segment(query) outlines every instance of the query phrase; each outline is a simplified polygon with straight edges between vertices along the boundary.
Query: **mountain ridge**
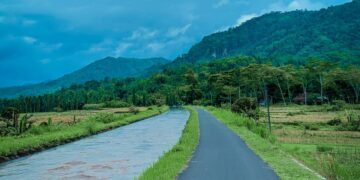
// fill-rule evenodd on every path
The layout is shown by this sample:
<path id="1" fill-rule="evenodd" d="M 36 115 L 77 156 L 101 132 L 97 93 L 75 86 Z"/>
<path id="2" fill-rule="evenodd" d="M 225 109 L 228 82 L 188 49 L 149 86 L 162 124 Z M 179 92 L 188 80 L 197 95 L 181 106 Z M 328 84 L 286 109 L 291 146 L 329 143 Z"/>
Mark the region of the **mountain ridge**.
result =
<path id="1" fill-rule="evenodd" d="M 283 64 L 289 62 L 303 61 L 310 57 L 314 57 L 331 61 L 338 61 L 351 64 L 360 64 L 360 37 L 358 33 L 360 30 L 360 12 L 360 1 L 356 0 L 342 5 L 333 6 L 316 11 L 299 10 L 287 12 L 272 12 L 252 19 L 236 27 L 228 29 L 227 31 L 218 32 L 204 37 L 200 42 L 191 47 L 188 53 L 184 54 L 176 59 L 173 64 L 190 63 L 195 63 L 203 61 L 210 61 L 221 58 L 241 55 L 272 59 L 275 63 Z"/>
<path id="2" fill-rule="evenodd" d="M 71 73 L 66 74 L 59 78 L 45 82 L 34 84 L 8 87 L 0 88 L 0 97 L 4 98 L 15 97 L 21 95 L 38 95 L 51 92 L 59 89 L 68 87 L 73 84 L 80 84 L 92 80 L 101 80 L 107 77 L 109 78 L 134 77 L 140 76 L 148 71 L 151 67 L 170 62 L 170 61 L 164 58 L 148 58 L 142 59 L 117 57 L 119 58 L 109 57 L 111 56 L 95 61 Z"/>

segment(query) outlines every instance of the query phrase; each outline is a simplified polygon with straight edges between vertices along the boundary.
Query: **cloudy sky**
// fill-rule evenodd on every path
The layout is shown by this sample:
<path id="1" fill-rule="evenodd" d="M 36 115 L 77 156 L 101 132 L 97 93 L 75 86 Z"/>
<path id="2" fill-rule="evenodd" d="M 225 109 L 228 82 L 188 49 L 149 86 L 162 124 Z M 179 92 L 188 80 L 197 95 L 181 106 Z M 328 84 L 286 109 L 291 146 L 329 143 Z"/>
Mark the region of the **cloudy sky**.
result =
<path id="1" fill-rule="evenodd" d="M 134 0 L 128 1 L 120 0 L 0 0 L 0 87 L 41 82 L 56 78 L 80 68 L 98 59 L 108 56 L 136 57 L 140 58 L 153 57 L 163 57 L 172 59 L 188 50 L 192 45 L 200 40 L 203 36 L 238 25 L 247 20 L 271 11 L 288 11 L 298 9 L 316 10 L 321 8 L 344 3 L 350 0 L 217 0 Z"/>

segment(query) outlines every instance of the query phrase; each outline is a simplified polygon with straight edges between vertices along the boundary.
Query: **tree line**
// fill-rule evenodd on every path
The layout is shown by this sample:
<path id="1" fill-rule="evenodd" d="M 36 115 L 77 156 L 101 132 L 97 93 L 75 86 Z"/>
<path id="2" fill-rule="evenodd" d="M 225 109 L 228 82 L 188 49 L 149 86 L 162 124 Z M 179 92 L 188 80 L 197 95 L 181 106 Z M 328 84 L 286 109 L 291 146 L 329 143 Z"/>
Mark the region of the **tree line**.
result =
<path id="1" fill-rule="evenodd" d="M 260 103 L 264 103 L 267 94 L 271 103 L 281 103 L 285 105 L 292 103 L 315 104 L 330 103 L 335 100 L 341 100 L 351 103 L 359 103 L 360 87 L 360 69 L 356 66 L 349 66 L 313 59 L 303 64 L 272 65 L 271 63 L 258 63 L 255 58 L 247 57 L 233 57 L 202 64 L 191 65 L 183 65 L 179 67 L 168 68 L 147 78 L 106 79 L 102 81 L 89 81 L 83 84 L 75 84 L 68 88 L 63 88 L 52 93 L 39 96 L 22 96 L 12 99 L 0 99 L 0 112 L 9 107 L 15 107 L 21 112 L 25 113 L 74 110 L 82 109 L 85 104 L 94 104 L 112 101 L 123 101 L 137 106 L 164 105 L 198 104 L 219 106 L 223 104 L 232 104 L 236 100 L 242 97 L 253 97 Z"/>

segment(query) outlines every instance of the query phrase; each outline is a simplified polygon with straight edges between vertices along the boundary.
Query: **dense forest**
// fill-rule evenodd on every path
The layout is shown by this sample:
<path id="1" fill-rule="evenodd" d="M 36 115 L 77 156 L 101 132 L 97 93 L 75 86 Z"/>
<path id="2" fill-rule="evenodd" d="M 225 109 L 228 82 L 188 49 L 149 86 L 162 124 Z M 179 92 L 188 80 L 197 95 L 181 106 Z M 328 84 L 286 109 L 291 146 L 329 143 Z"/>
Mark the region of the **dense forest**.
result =
<path id="1" fill-rule="evenodd" d="M 106 79 L 101 81 L 92 80 L 82 84 L 74 84 L 70 87 L 59 90 L 54 93 L 37 96 L 19 97 L 15 99 L 0 99 L 0 111 L 7 107 L 16 107 L 22 112 L 34 112 L 57 111 L 77 109 L 82 109 L 85 104 L 94 104 L 115 101 L 124 102 L 138 106 L 159 105 L 201 104 L 219 106 L 223 104 L 230 104 L 240 97 L 254 97 L 260 103 L 264 102 L 267 92 L 272 103 L 281 103 L 286 104 L 290 103 L 311 104 L 331 103 L 335 100 L 343 100 L 349 103 L 359 103 L 360 87 L 360 69 L 356 66 L 346 66 L 310 58 L 309 63 L 301 65 L 292 65 L 274 66 L 270 62 L 250 57 L 240 56 L 242 57 L 226 58 L 208 63 L 198 64 L 194 66 L 186 65 L 176 68 L 169 68 L 147 78 Z"/>
<path id="2" fill-rule="evenodd" d="M 308 57 L 314 57 L 334 62 L 340 62 L 346 64 L 360 64 L 360 34 L 360 1 L 356 0 L 343 5 L 331 7 L 317 11 L 307 11 L 301 10 L 289 12 L 273 12 L 250 20 L 237 27 L 221 32 L 204 37 L 202 41 L 192 47 L 188 53 L 178 58 L 175 62 L 184 63 L 192 63 L 200 61 L 209 61 L 223 57 L 228 57 L 240 55 L 246 55 L 272 59 L 274 64 L 296 63 L 306 61 Z"/>

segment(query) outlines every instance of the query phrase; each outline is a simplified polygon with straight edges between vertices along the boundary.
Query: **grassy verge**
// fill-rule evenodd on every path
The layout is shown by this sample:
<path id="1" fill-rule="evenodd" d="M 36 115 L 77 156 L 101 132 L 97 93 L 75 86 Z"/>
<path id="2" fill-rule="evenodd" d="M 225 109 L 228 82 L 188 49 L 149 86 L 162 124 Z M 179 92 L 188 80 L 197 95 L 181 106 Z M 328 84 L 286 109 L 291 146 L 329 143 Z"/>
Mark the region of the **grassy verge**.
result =
<path id="1" fill-rule="evenodd" d="M 138 121 L 161 113 L 169 109 L 166 107 L 154 107 L 137 114 L 125 113 L 127 114 L 112 114 L 114 113 L 101 114 L 90 117 L 85 120 L 70 125 L 61 123 L 43 127 L 41 126 L 34 127 L 20 136 L 12 136 L 0 137 L 0 162 L 4 161 L 35 152 L 79 139 L 88 136 Z"/>
<path id="2" fill-rule="evenodd" d="M 199 127 L 198 116 L 197 111 L 190 107 L 186 107 L 190 112 L 190 116 L 183 131 L 183 133 L 179 141 L 171 150 L 167 152 L 154 164 L 143 173 L 139 178 L 140 179 L 175 179 L 178 175 L 184 168 L 191 157 L 198 143 L 199 139 Z"/>
<path id="3" fill-rule="evenodd" d="M 256 131 L 256 134 L 248 129 L 246 121 L 249 120 L 236 114 L 231 112 L 232 111 L 211 107 L 204 108 L 211 113 L 219 119 L 223 123 L 240 136 L 254 152 L 258 155 L 266 162 L 271 166 L 281 179 L 318 179 L 318 177 L 314 174 L 295 163 L 288 154 L 281 150 L 281 149 L 276 143 L 272 143 L 267 139 L 262 138 Z"/>

